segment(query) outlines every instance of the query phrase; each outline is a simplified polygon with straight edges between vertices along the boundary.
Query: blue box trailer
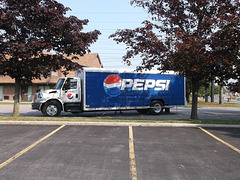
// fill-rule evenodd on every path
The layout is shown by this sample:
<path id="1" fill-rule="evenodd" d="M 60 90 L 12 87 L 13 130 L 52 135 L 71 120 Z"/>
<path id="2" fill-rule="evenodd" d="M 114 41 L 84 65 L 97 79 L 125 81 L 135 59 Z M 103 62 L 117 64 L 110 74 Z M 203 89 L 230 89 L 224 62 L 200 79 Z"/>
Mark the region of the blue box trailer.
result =
<path id="1" fill-rule="evenodd" d="M 164 109 L 169 112 L 170 107 L 175 106 L 185 105 L 185 78 L 180 76 L 173 72 L 168 72 L 161 74 L 157 71 L 142 72 L 138 72 L 127 70 L 108 70 L 96 68 L 84 68 L 84 69 L 77 71 L 75 77 L 70 77 L 60 78 L 55 88 L 44 91 L 36 92 L 34 100 L 32 104 L 32 109 L 36 109 L 42 111 L 43 114 L 49 116 L 58 116 L 62 111 L 75 113 L 76 112 L 92 111 L 119 110 L 136 110 L 141 113 L 159 114 L 163 112 Z"/>
<path id="2" fill-rule="evenodd" d="M 140 111 L 138 112 L 149 112 L 152 114 L 157 114 L 161 113 L 163 109 L 169 110 L 170 106 L 185 105 L 185 81 L 184 77 L 179 76 L 172 72 L 168 72 L 160 75 L 159 71 L 144 72 L 124 71 L 96 69 L 84 69 L 79 76 L 82 80 L 83 111 L 110 110 L 118 110 L 135 109 Z M 154 106 L 156 110 L 154 111 Z"/>

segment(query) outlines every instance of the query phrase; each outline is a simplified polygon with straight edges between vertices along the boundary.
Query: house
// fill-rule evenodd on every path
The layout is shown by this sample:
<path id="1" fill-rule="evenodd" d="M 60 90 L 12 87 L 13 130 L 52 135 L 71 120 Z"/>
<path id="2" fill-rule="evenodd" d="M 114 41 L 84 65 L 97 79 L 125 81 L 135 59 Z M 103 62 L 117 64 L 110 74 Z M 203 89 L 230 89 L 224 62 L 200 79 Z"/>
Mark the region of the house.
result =
<path id="1" fill-rule="evenodd" d="M 57 82 L 59 78 L 64 77 L 60 70 L 55 72 L 51 72 L 48 78 L 47 79 L 43 78 L 41 80 L 37 79 L 32 81 L 32 84 L 24 85 L 21 87 L 20 92 L 20 101 L 23 101 L 30 102 L 33 100 L 36 90 L 39 89 L 46 90 L 54 87 Z M 14 100 L 15 88 L 15 81 L 11 77 L 7 76 L 0 75 L 0 101 L 12 101 Z M 79 63 L 81 66 L 86 67 L 103 68 L 99 55 L 96 53 L 89 53 L 91 54 L 86 54 L 83 56 L 77 55 L 78 59 L 75 58 L 73 61 Z M 70 71 L 68 75 L 67 74 L 68 77 L 75 76 L 75 71 Z"/>

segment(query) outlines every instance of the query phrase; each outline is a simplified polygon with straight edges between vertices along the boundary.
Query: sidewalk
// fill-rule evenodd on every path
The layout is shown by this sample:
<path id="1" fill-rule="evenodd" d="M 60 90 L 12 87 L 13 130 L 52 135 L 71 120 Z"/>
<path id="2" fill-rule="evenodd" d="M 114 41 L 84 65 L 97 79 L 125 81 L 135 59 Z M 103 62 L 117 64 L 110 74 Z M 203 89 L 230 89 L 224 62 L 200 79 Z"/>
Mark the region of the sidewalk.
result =
<path id="1" fill-rule="evenodd" d="M 144 127 L 185 127 L 189 128 L 206 127 L 211 127 L 222 128 L 220 127 L 229 128 L 240 128 L 240 125 L 232 125 L 212 124 L 199 124 L 171 123 L 144 123 L 124 122 L 78 122 L 60 121 L 0 121 L 0 125 L 58 125 L 58 126 L 62 125 L 79 126 L 121 126 L 121 127 L 125 126 Z"/>

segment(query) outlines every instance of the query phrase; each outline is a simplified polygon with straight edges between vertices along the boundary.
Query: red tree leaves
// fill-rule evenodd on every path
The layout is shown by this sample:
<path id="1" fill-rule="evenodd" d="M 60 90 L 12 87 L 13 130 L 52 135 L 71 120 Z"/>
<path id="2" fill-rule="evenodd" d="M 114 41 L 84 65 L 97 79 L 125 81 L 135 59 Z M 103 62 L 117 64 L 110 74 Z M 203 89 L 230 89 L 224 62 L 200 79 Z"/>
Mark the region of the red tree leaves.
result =
<path id="1" fill-rule="evenodd" d="M 128 29 L 122 30 L 117 31 L 116 33 L 110 36 L 114 40 L 118 43 L 125 43 L 127 46 L 127 52 L 123 59 L 129 66 L 131 63 L 130 59 L 138 55 L 142 57 L 143 63 L 142 61 L 142 66 L 138 67 L 139 69 L 143 69 L 145 68 L 150 69 L 154 66 L 159 64 L 161 60 L 162 53 L 166 51 L 164 44 L 161 42 L 160 37 L 156 35 L 153 31 L 153 24 L 147 21 L 143 22 L 144 25 L 145 26 L 141 28 L 137 28 L 133 30 Z"/>
<path id="2" fill-rule="evenodd" d="M 240 36 L 240 4 L 239 0 L 154 0 L 146 0 L 142 1 L 136 0 L 132 0 L 131 4 L 145 9 L 151 16 L 151 21 L 146 21 L 143 23 L 144 27 L 131 30 L 120 30 L 110 36 L 114 40 L 118 43 L 125 43 L 127 46 L 127 53 L 122 59 L 130 63 L 132 57 L 139 55 L 142 57 L 142 65 L 140 68 L 146 68 L 150 69 L 157 64 L 160 70 L 166 70 L 170 69 L 176 71 L 192 80 L 195 92 L 193 92 L 194 98 L 197 101 L 198 81 L 208 78 L 213 78 L 217 76 L 222 80 L 226 80 L 226 78 L 239 76 L 239 68 L 240 64 L 239 60 Z M 192 118 L 197 118 L 197 114 L 195 114 Z M 197 102 L 195 102 L 195 110 Z"/>
<path id="3" fill-rule="evenodd" d="M 72 54 L 78 54 L 82 55 L 90 51 L 89 49 L 90 45 L 96 41 L 100 32 L 97 30 L 90 32 L 82 32 L 84 26 L 88 24 L 88 20 L 80 20 L 75 16 L 66 17 L 66 12 L 71 9 L 65 7 L 61 4 L 54 0 L 0 0 L 0 75 L 7 75 L 15 79 L 15 99 L 13 116 L 19 116 L 19 86 L 24 83 L 29 83 L 35 78 L 40 79 L 42 76 L 46 78 L 49 72 L 62 69 L 65 74 L 69 70 L 79 68 L 78 64 L 72 62 L 70 58 L 63 57 L 63 54 L 71 55 Z M 54 54 L 46 53 L 44 51 L 55 53 Z"/>
<path id="4" fill-rule="evenodd" d="M 78 54 L 82 55 L 88 52 L 90 45 L 96 41 L 100 32 L 96 30 L 91 32 L 86 33 L 82 32 L 84 26 L 88 24 L 88 20 L 80 20 L 76 17 L 72 16 L 68 17 L 64 16 L 69 9 L 56 1 L 52 0 L 1 0 L 0 5 L 0 74 L 8 75 L 13 78 L 20 77 L 20 81 L 30 81 L 35 78 L 39 78 L 43 75 L 46 76 L 50 70 L 57 70 L 64 66 L 67 71 L 77 66 L 69 59 L 63 58 L 62 54 Z M 55 55 L 48 53 L 42 53 L 45 51 L 52 51 Z"/>
<path id="5" fill-rule="evenodd" d="M 232 67 L 232 72 L 229 76 L 234 76 L 234 68 L 239 66 L 240 27 L 240 10 L 239 8 L 240 4 L 238 0 L 196 0 L 192 1 L 180 0 L 146 0 L 144 1 L 132 0 L 131 4 L 144 8 L 152 17 L 152 21 L 147 21 L 143 22 L 144 27 L 131 30 L 120 30 L 110 36 L 114 40 L 119 43 L 125 43 L 127 46 L 127 52 L 123 59 L 129 64 L 134 56 L 140 55 L 143 59 L 141 68 L 150 68 L 158 64 L 162 70 L 171 69 L 177 71 L 181 74 L 191 78 L 201 80 L 210 74 L 214 75 L 217 74 L 216 67 L 220 64 L 229 68 Z"/>

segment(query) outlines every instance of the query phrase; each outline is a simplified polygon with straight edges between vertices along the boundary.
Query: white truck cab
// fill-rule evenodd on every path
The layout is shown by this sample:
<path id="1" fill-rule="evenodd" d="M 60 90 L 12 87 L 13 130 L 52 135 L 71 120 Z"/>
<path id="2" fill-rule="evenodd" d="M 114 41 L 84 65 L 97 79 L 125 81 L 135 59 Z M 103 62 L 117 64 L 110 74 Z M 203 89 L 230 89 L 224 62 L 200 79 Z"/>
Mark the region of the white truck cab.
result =
<path id="1" fill-rule="evenodd" d="M 80 78 L 76 77 L 68 77 L 64 78 L 60 78 L 54 89 L 50 89 L 45 91 L 40 91 L 36 92 L 35 96 L 34 101 L 32 104 L 32 109 L 40 110 L 44 115 L 51 116 L 59 116 L 62 110 L 68 112 L 80 112 L 81 100 L 81 87 Z"/>

